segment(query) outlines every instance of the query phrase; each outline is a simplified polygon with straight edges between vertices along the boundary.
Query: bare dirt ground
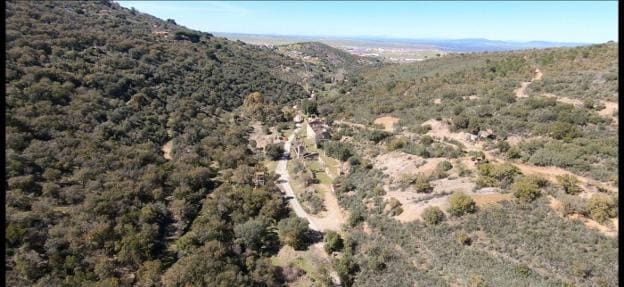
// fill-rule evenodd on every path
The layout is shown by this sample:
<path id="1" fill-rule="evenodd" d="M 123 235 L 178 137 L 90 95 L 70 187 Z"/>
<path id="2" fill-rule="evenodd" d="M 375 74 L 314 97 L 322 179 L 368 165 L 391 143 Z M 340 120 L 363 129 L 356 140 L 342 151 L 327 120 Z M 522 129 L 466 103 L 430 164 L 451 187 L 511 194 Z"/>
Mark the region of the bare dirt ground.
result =
<path id="1" fill-rule="evenodd" d="M 449 139 L 453 139 L 458 141 L 465 145 L 467 151 L 477 151 L 482 150 L 482 142 L 474 142 L 469 140 L 470 134 L 466 132 L 451 132 L 449 126 L 446 122 L 432 119 L 423 123 L 422 125 L 427 125 L 431 126 L 431 130 L 426 133 L 434 138 L 441 140 L 445 137 Z"/>
<path id="2" fill-rule="evenodd" d="M 397 150 L 377 156 L 374 161 L 375 167 L 381 170 L 386 174 L 390 176 L 394 180 L 399 179 L 401 174 L 408 173 L 414 173 L 421 166 L 427 162 L 426 160 L 421 157 L 413 155 L 408 154 L 404 152 Z"/>
<path id="3" fill-rule="evenodd" d="M 476 100 L 480 98 L 481 97 L 479 97 L 475 95 L 471 95 L 467 97 L 465 96 L 462 97 L 463 100 Z"/>
<path id="4" fill-rule="evenodd" d="M 374 120 L 374 124 L 382 124 L 380 125 L 384 126 L 384 130 L 390 132 L 394 131 L 394 126 L 399 120 L 400 119 L 395 117 L 389 116 L 383 116 L 385 117 L 380 117 Z"/>
<path id="5" fill-rule="evenodd" d="M 171 154 L 172 150 L 173 140 L 171 140 L 169 141 L 163 145 L 162 150 L 164 154 L 165 155 L 163 155 L 165 159 L 170 160 L 172 159 L 172 155 Z"/>
<path id="6" fill-rule="evenodd" d="M 569 97 L 558 96 L 554 94 L 550 93 L 545 93 L 541 95 L 547 97 L 552 98 L 556 98 L 557 101 L 568 104 L 572 105 L 577 108 L 581 108 L 583 105 L 583 101 L 577 99 L 567 98 Z"/>
<path id="7" fill-rule="evenodd" d="M 492 204 L 502 201 L 506 200 L 510 201 L 513 200 L 513 195 L 510 193 L 503 194 L 495 192 L 496 193 L 482 194 L 476 194 L 471 196 L 475 202 L 478 207 L 481 207 Z"/>
<path id="8" fill-rule="evenodd" d="M 427 207 L 436 206 L 445 211 L 449 209 L 448 194 L 439 194 L 439 196 L 426 200 L 418 200 L 414 198 L 417 196 L 426 196 L 421 194 L 417 195 L 415 193 L 405 192 L 388 192 L 385 198 L 393 197 L 399 200 L 402 204 L 403 212 L 394 218 L 402 222 L 408 222 L 416 220 L 422 220 L 422 213 Z M 461 190 L 474 199 L 477 206 L 481 207 L 499 202 L 505 200 L 512 200 L 512 194 L 502 194 L 496 191 L 489 189 L 483 189 L 475 191 Z"/>
<path id="9" fill-rule="evenodd" d="M 330 230 L 335 231 L 341 231 L 343 225 L 346 221 L 346 217 L 339 205 L 338 201 L 333 191 L 328 191 L 324 193 L 324 199 L 326 211 L 321 214 L 323 216 L 312 216 L 314 219 L 316 224 L 322 231 L 326 231 Z"/>

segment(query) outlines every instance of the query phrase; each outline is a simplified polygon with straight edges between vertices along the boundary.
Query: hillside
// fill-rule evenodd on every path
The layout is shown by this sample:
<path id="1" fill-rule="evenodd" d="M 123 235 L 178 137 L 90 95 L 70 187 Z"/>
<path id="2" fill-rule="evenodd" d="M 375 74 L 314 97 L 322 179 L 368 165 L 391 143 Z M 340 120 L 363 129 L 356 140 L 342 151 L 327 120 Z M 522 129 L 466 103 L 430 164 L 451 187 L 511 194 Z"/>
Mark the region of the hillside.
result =
<path id="1" fill-rule="evenodd" d="M 271 229 L 288 216 L 276 187 L 271 182 L 251 193 L 253 182 L 244 174 L 263 168 L 247 145 L 248 118 L 242 116 L 239 107 L 251 92 L 260 92 L 264 105 L 259 120 L 273 124 L 288 120 L 280 109 L 282 105 L 307 96 L 300 79 L 288 71 L 304 67 L 300 62 L 264 48 L 226 40 L 128 9 L 111 2 L 20 2 L 7 2 L 6 36 L 6 145 L 7 283 L 11 286 L 78 286 L 92 283 L 130 285 L 160 281 L 163 273 L 165 285 L 200 284 L 214 279 L 184 275 L 199 267 L 206 276 L 221 274 L 218 280 L 224 284 L 246 285 L 282 279 L 272 276 L 276 271 L 262 260 L 272 253 L 268 249 L 250 250 L 243 256 L 234 242 L 238 240 L 233 228 L 250 220 L 254 228 Z M 170 160 L 164 158 L 160 146 L 173 142 Z M 277 239 L 266 237 L 264 247 L 279 243 Z M 219 213 L 209 207 L 218 203 Z M 206 266 L 193 263 L 200 258 Z M 247 206 L 247 202 L 255 202 L 258 206 Z"/>
<path id="2" fill-rule="evenodd" d="M 382 65 L 378 59 L 356 56 L 344 51 L 319 42 L 303 42 L 276 46 L 274 49 L 277 52 L 302 62 L 306 64 L 307 72 L 298 76 L 304 78 L 315 84 L 308 89 L 317 91 L 322 90 L 330 90 L 330 87 L 340 83 L 345 80 L 346 76 L 354 73 L 366 67 L 372 67 Z"/>
<path id="3" fill-rule="evenodd" d="M 416 62 L 393 63 L 357 56 L 315 41 L 274 46 L 252 45 L 180 26 L 172 19 L 163 20 L 108 1 L 86 2 L 57 1 L 43 2 L 10 1 L 6 8 L 5 185 L 6 193 L 5 262 L 7 286 L 610 286 L 618 286 L 619 154 L 618 43 L 609 43 L 578 47 L 499 52 L 435 54 Z"/>
<path id="4" fill-rule="evenodd" d="M 318 111 L 332 123 L 332 136 L 323 149 L 328 154 L 343 155 L 350 171 L 334 179 L 336 195 L 343 210 L 350 215 L 342 232 L 349 235 L 352 247 L 346 248 L 336 268 L 342 268 L 341 279 L 355 286 L 617 286 L 618 214 L 619 179 L 618 154 L 617 43 L 609 43 L 584 47 L 473 54 L 453 54 L 417 63 L 388 65 L 363 69 L 337 88 L 340 92 L 324 92 L 319 96 Z"/>

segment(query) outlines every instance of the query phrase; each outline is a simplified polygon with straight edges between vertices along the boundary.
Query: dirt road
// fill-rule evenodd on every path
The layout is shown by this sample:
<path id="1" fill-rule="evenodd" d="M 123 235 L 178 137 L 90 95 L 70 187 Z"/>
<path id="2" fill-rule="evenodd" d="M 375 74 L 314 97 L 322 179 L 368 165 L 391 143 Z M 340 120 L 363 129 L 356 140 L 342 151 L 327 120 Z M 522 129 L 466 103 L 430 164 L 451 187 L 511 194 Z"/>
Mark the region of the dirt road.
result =
<path id="1" fill-rule="evenodd" d="M 287 165 L 291 143 L 299 129 L 300 128 L 296 128 L 285 143 L 284 146 L 284 153 L 282 157 L 278 162 L 275 173 L 280 176 L 280 180 L 278 186 L 285 194 L 289 204 L 294 211 L 297 216 L 308 220 L 310 229 L 318 231 L 321 231 L 317 226 L 314 219 L 303 209 L 300 203 L 295 195 L 289 182 L 289 177 L 287 169 Z"/>

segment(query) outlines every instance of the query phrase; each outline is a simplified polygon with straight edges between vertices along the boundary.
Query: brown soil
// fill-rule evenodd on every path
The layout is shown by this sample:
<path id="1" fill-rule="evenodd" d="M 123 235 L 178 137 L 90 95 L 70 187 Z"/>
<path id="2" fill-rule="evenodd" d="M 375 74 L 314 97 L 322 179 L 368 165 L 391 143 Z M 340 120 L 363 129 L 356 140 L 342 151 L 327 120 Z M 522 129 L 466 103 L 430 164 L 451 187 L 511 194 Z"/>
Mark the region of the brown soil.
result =
<path id="1" fill-rule="evenodd" d="M 395 117 L 389 116 L 383 116 L 385 117 L 380 117 L 374 120 L 374 124 L 380 124 L 380 125 L 384 126 L 384 130 L 390 132 L 394 131 L 394 126 L 399 120 L 400 119 Z"/>
<path id="2" fill-rule="evenodd" d="M 312 216 L 315 220 L 315 224 L 323 231 L 333 230 L 334 231 L 340 231 L 342 226 L 346 221 L 346 217 L 339 205 L 336 197 L 333 191 L 329 190 L 324 193 L 324 199 L 326 211 L 325 211 L 319 216 Z"/>
<path id="3" fill-rule="evenodd" d="M 165 159 L 170 160 L 172 159 L 171 151 L 172 151 L 173 140 L 171 140 L 169 141 L 163 145 L 162 150 L 164 154 L 165 155 L 163 155 Z"/>
<path id="4" fill-rule="evenodd" d="M 471 196 L 475 202 L 478 207 L 482 207 L 488 205 L 497 203 L 501 201 L 507 200 L 509 201 L 513 199 L 513 198 L 512 194 L 508 193 L 504 194 L 497 193 L 493 193 L 491 194 L 476 194 Z"/>

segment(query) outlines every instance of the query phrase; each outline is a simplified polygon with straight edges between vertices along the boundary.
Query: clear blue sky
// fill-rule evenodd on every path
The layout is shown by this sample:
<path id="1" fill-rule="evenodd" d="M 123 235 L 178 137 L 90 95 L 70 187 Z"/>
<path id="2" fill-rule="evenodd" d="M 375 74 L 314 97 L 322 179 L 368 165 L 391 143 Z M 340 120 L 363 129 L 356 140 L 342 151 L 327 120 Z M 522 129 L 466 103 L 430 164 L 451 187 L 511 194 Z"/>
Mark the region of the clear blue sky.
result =
<path id="1" fill-rule="evenodd" d="M 208 32 L 224 32 L 260 34 L 327 36 L 380 36 L 402 38 L 443 38 L 448 39 L 471 38 L 484 38 L 495 40 L 528 41 L 536 40 L 549 41 L 597 43 L 612 40 L 617 41 L 618 23 L 618 6 L 616 1 L 596 2 L 592 1 L 550 2 L 535 1 L 517 2 L 508 1 L 494 2 L 342 2 L 250 2 L 154 1 L 118 1 L 123 7 L 134 7 L 138 10 L 165 19 L 170 18 L 175 19 L 177 23 L 193 29 Z"/>

